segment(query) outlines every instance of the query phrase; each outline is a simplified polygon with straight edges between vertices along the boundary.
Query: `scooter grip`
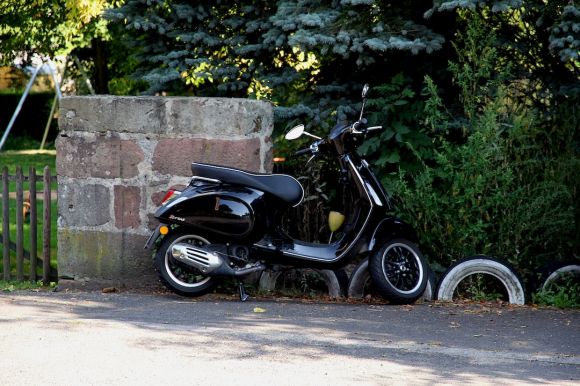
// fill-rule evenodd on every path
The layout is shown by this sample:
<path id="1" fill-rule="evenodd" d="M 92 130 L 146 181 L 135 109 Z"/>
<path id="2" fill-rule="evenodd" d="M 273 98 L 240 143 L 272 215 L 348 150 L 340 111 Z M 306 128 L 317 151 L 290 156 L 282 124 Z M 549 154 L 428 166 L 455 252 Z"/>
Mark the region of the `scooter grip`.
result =
<path id="1" fill-rule="evenodd" d="M 309 148 L 304 148 L 306 149 L 302 149 L 295 152 L 294 155 L 299 156 L 304 154 L 311 153 L 311 149 Z"/>

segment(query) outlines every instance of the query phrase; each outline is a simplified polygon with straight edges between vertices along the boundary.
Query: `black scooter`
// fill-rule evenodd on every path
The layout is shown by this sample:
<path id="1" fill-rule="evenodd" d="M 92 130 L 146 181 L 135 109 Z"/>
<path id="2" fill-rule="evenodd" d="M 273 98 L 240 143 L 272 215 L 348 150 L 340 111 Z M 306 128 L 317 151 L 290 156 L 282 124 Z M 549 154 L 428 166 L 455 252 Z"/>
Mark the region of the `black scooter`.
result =
<path id="1" fill-rule="evenodd" d="M 282 266 L 336 269 L 345 267 L 355 256 L 369 255 L 369 271 L 375 288 L 392 302 L 400 304 L 412 303 L 422 295 L 427 283 L 427 265 L 416 246 L 417 238 L 415 231 L 407 224 L 389 214 L 393 209 L 387 194 L 367 163 L 355 151 L 368 134 L 381 129 L 381 126 L 368 127 L 363 115 L 369 85 L 365 85 L 362 94 L 363 102 L 359 120 L 352 124 L 340 124 L 334 127 L 325 140 L 304 131 L 304 125 L 295 126 L 284 136 L 288 141 L 307 135 L 316 139 L 309 147 L 298 151 L 296 155 L 309 154 L 313 158 L 319 155 L 326 155 L 337 160 L 341 171 L 341 180 L 350 191 L 352 199 L 344 224 L 336 224 L 333 228 L 343 227 L 336 240 L 325 244 L 310 243 L 292 239 L 281 227 L 283 213 L 290 207 L 300 205 L 304 195 L 303 187 L 294 177 L 282 174 L 257 174 L 233 168 L 199 163 L 192 163 L 193 178 L 183 191 L 169 190 L 155 216 L 161 222 L 144 247 L 150 249 L 162 235 L 155 256 L 155 266 L 163 283 L 174 292 L 187 296 L 197 296 L 209 292 L 221 277 L 239 277 L 240 300 L 247 299 L 242 279 L 249 274 Z"/>

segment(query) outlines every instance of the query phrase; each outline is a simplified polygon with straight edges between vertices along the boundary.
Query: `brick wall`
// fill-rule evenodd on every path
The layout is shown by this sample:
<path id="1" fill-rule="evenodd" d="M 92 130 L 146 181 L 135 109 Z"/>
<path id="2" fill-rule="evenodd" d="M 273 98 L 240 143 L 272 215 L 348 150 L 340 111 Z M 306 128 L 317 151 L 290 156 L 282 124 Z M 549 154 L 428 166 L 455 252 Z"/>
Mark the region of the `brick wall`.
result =
<path id="1" fill-rule="evenodd" d="M 143 245 L 156 223 L 152 216 L 168 187 L 186 185 L 191 175 L 190 166 L 192 161 L 220 164 L 260 172 L 271 171 L 271 146 L 270 137 L 273 125 L 272 109 L 270 103 L 241 99 L 167 97 L 129 97 L 94 96 L 63 98 L 60 104 L 59 135 L 57 142 L 58 206 L 58 268 L 60 277 L 102 279 L 119 281 L 129 286 L 155 280 L 150 251 L 143 251 Z"/>

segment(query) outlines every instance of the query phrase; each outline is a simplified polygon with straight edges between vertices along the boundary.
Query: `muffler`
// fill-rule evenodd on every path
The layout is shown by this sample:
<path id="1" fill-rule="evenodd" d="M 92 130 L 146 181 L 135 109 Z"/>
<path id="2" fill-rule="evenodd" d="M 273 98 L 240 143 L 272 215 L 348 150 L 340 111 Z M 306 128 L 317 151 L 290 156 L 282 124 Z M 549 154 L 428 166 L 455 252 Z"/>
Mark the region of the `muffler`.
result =
<path id="1" fill-rule="evenodd" d="M 193 267 L 205 274 L 209 274 L 221 267 L 224 266 L 224 259 L 217 254 L 217 252 L 211 252 L 198 248 L 186 243 L 178 243 L 173 245 L 171 251 L 173 258 L 185 264 Z"/>
<path id="2" fill-rule="evenodd" d="M 256 272 L 263 271 L 266 267 L 262 264 L 258 263 L 241 268 L 232 268 L 227 257 L 223 257 L 216 251 L 211 251 L 190 245 L 186 243 L 177 243 L 171 247 L 171 252 L 174 259 L 197 269 L 206 275 L 213 276 L 219 275 L 241 277 Z"/>

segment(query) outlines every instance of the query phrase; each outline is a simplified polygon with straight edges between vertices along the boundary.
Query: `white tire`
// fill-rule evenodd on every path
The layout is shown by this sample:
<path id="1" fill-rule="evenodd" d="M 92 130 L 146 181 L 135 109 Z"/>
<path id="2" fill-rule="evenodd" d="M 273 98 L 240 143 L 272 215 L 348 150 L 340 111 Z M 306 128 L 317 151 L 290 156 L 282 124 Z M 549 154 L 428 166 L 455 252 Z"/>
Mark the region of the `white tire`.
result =
<path id="1" fill-rule="evenodd" d="M 562 279 L 568 277 L 580 278 L 580 264 L 569 263 L 571 264 L 564 264 L 551 272 L 546 278 L 542 285 L 542 290 L 548 290 L 552 284 L 558 283 Z"/>
<path id="2" fill-rule="evenodd" d="M 474 256 L 461 259 L 452 265 L 442 277 L 437 293 L 437 300 L 452 301 L 454 293 L 460 282 L 470 275 L 479 274 L 485 274 L 490 275 L 498 279 L 504 286 L 508 295 L 510 304 L 522 305 L 525 304 L 525 292 L 521 281 L 515 271 L 507 264 L 497 259 L 485 256 Z"/>

